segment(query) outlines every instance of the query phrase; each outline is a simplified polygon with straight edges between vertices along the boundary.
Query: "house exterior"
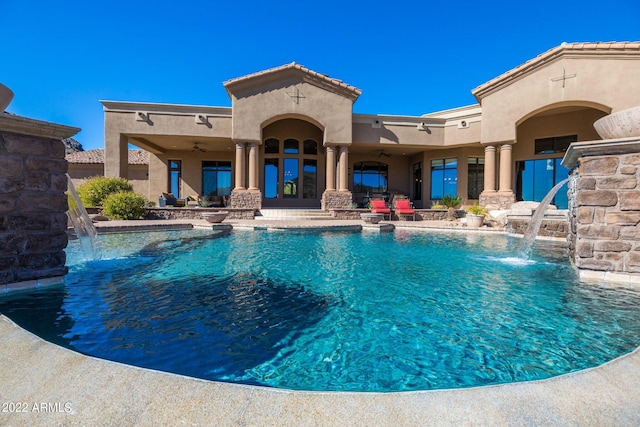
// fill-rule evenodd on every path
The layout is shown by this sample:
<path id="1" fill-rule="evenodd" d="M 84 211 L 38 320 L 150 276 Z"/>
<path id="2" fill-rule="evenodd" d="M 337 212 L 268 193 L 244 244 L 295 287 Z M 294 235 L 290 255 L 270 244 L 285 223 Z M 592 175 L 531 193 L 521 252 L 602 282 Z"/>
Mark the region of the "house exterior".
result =
<path id="1" fill-rule="evenodd" d="M 468 205 L 475 201 L 494 209 L 505 209 L 518 200 L 540 201 L 553 185 L 567 177 L 569 171 L 559 164 L 570 142 L 599 140 L 592 123 L 607 114 L 640 104 L 640 42 L 564 43 L 472 90 L 479 104 L 417 116 L 394 116 L 379 114 L 353 114 L 353 106 L 362 92 L 356 87 L 293 63 L 224 82 L 232 107 L 222 107 L 111 101 L 102 101 L 105 113 L 105 175 L 129 178 L 128 149 L 129 143 L 150 153 L 146 196 L 155 201 L 162 192 L 171 192 L 178 196 L 228 196 L 231 208 L 293 207 L 335 209 L 365 204 L 369 197 L 388 197 L 397 193 L 408 196 L 417 208 L 427 208 L 445 195 L 460 195 Z M 566 195 L 558 195 L 556 205 L 566 207 Z"/>
<path id="2" fill-rule="evenodd" d="M 94 150 L 79 151 L 68 154 L 65 157 L 68 163 L 68 173 L 76 189 L 88 179 L 92 177 L 104 175 L 104 149 L 92 149 Z M 135 192 L 146 195 L 149 193 L 149 153 L 143 150 L 128 150 L 127 173 L 127 178 L 132 187 Z"/>

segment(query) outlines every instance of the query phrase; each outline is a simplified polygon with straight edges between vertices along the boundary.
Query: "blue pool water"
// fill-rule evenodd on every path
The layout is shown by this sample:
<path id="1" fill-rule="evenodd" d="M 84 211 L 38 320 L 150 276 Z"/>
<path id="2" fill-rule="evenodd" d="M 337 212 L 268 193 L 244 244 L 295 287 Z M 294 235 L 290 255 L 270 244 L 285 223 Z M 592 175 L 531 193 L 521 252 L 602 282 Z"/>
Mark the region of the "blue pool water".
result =
<path id="1" fill-rule="evenodd" d="M 579 282 L 564 250 L 550 242 L 538 242 L 530 262 L 511 257 L 520 239 L 493 235 L 394 231 L 388 234 L 329 232 L 234 232 L 213 234 L 208 230 L 100 235 L 103 261 L 85 262 L 76 241 L 67 249 L 70 271 L 63 286 L 0 297 L 0 312 L 45 339 L 93 356 L 201 378 L 302 390 L 400 391 L 466 387 L 538 379 L 596 366 L 633 350 L 640 342 L 640 293 L 631 291 L 607 289 Z"/>

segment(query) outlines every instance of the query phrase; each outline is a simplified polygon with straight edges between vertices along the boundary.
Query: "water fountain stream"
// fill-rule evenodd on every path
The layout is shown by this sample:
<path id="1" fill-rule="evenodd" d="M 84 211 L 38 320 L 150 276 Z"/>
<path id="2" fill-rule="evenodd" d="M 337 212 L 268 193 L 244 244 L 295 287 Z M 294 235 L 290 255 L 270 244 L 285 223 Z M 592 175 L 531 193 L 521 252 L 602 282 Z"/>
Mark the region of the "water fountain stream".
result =
<path id="1" fill-rule="evenodd" d="M 90 260 L 99 260 L 101 257 L 100 249 L 97 240 L 97 231 L 82 202 L 76 191 L 75 187 L 69 175 L 67 173 L 68 190 L 71 196 L 67 215 L 71 222 L 78 238 L 81 244 L 82 249 L 86 258 Z"/>
<path id="2" fill-rule="evenodd" d="M 558 190 L 568 182 L 570 178 L 568 178 L 561 181 L 550 190 L 541 202 L 533 215 L 521 242 L 517 250 L 517 253 L 520 258 L 528 259 L 534 242 L 538 233 L 546 211 L 551 201 L 556 194 Z"/>

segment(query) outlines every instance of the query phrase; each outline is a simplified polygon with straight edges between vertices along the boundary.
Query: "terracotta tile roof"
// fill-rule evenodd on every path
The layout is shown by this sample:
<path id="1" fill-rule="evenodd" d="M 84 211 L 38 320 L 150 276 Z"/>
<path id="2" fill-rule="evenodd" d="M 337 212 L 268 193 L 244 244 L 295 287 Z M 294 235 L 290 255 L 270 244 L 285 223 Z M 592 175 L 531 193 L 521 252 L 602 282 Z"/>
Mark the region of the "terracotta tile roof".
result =
<path id="1" fill-rule="evenodd" d="M 80 151 L 64 156 L 69 163 L 78 164 L 104 164 L 104 149 L 92 149 L 94 150 Z M 149 152 L 142 150 L 128 150 L 128 164 L 133 165 L 149 165 Z"/>
<path id="2" fill-rule="evenodd" d="M 595 52 L 600 53 L 610 53 L 635 52 L 640 53 L 640 41 L 632 42 L 586 42 L 564 43 L 551 49 L 487 82 L 473 89 L 472 92 L 477 99 L 482 97 L 500 83 L 505 82 L 522 75 L 539 65 L 550 61 L 562 55 L 574 53 L 578 54 Z"/>
<path id="3" fill-rule="evenodd" d="M 316 72 L 294 62 L 291 63 L 268 69 L 240 77 L 229 80 L 222 84 L 228 89 L 231 86 L 259 77 L 272 75 L 287 70 L 297 70 L 312 77 L 342 88 L 342 89 L 353 93 L 355 97 L 359 96 L 362 92 L 361 90 L 353 86 L 349 85 L 338 79 L 332 78 L 327 75 Z"/>

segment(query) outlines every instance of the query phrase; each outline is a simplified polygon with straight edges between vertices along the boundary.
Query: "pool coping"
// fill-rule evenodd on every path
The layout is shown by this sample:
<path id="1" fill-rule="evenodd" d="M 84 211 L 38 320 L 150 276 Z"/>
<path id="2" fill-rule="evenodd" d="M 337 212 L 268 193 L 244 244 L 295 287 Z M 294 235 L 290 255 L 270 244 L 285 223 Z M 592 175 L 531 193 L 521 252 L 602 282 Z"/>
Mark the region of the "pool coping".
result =
<path id="1" fill-rule="evenodd" d="M 83 355 L 43 340 L 18 326 L 5 316 L 0 315 L 0 404 L 0 425 L 121 425 L 125 424 L 158 425 L 364 425 L 451 425 L 455 424 L 508 425 L 640 425 L 640 347 L 631 353 L 597 367 L 544 380 L 462 389 L 388 393 L 317 392 L 295 391 L 208 381 L 126 365 Z M 11 404 L 23 404 L 24 412 L 1 412 Z M 120 226 L 114 222 L 108 228 L 113 230 Z M 165 224 L 152 229 L 167 229 Z M 312 225 L 321 226 L 319 220 Z M 285 228 L 308 228 L 312 226 Z"/>

